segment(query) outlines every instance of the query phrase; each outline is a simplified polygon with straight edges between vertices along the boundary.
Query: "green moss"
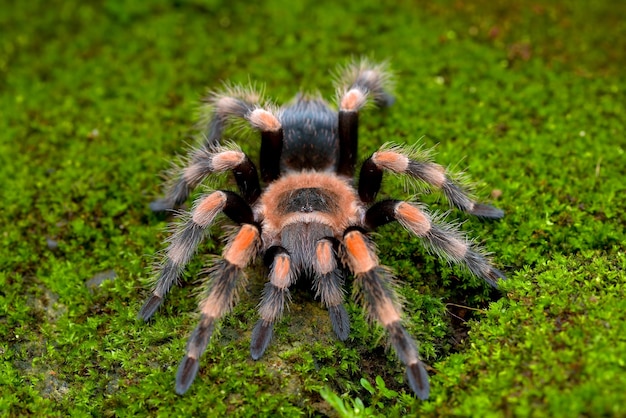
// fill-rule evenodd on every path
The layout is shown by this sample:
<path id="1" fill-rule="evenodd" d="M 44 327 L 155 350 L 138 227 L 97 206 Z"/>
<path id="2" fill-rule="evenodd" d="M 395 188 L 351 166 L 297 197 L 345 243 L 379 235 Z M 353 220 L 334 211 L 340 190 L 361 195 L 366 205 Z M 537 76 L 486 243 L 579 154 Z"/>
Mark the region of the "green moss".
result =
<path id="1" fill-rule="evenodd" d="M 401 0 L 392 7 L 373 2 L 283 2 L 161 1 L 137 3 L 113 2 L 33 1 L 0 6 L 0 202 L 0 413 L 5 416 L 235 415 L 240 416 L 356 415 L 555 416 L 625 416 L 625 281 L 624 90 L 625 41 L 624 5 L 618 2 L 502 2 L 437 0 L 423 5 Z M 401 279 L 407 327 L 420 343 L 420 353 L 430 368 L 432 395 L 425 403 L 412 398 L 381 330 L 367 326 L 357 305 L 348 305 L 354 328 L 347 343 L 335 341 L 324 309 L 305 291 L 295 292 L 289 315 L 279 324 L 268 352 L 258 363 L 249 359 L 248 346 L 263 278 L 259 269 L 251 270 L 248 291 L 212 341 L 195 384 L 184 398 L 173 393 L 174 376 L 188 335 L 195 325 L 195 277 L 210 258 L 202 255 L 192 262 L 183 287 L 175 289 L 153 323 L 143 324 L 135 318 L 145 296 L 153 255 L 162 249 L 167 221 L 151 214 L 146 204 L 161 192 L 160 174 L 185 147 L 200 96 L 223 81 L 264 83 L 267 93 L 283 103 L 298 90 L 319 90 L 327 97 L 334 95 L 329 71 L 354 56 L 388 59 L 396 73 L 397 103 L 383 113 L 367 112 L 361 123 L 362 157 L 385 141 L 436 146 L 438 161 L 469 173 L 482 200 L 491 200 L 507 212 L 502 222 L 485 222 L 454 213 L 449 216 L 466 222 L 461 227 L 493 253 L 494 262 L 510 277 L 501 292 L 493 291 L 459 268 L 448 266 L 427 253 L 417 240 L 389 225 L 377 237 L 382 261 L 395 269 Z M 385 194 L 404 197 L 401 181 L 385 178 Z M 217 236 L 203 246 L 203 254 L 218 254 L 220 243 Z M 421 197 L 435 208 L 446 210 L 433 195 Z M 243 148 L 254 153 L 258 146 L 249 138 Z"/>

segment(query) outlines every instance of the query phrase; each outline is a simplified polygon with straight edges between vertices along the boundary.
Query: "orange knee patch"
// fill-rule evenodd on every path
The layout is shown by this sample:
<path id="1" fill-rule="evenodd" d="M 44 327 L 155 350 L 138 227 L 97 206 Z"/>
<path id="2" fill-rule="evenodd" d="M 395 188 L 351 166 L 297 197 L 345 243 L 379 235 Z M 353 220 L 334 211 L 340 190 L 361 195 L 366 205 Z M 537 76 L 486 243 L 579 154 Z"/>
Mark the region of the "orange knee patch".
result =
<path id="1" fill-rule="evenodd" d="M 283 289 L 288 288 L 291 283 L 291 268 L 290 257 L 286 255 L 277 255 L 274 260 L 271 275 L 271 283 L 277 287 Z"/>
<path id="2" fill-rule="evenodd" d="M 192 217 L 193 222 L 203 227 L 205 227 L 212 223 L 216 215 L 223 209 L 226 202 L 226 195 L 221 192 L 214 192 L 201 200 L 194 209 Z"/>
<path id="3" fill-rule="evenodd" d="M 425 235 L 431 228 L 431 223 L 429 218 L 418 208 L 406 202 L 402 202 L 395 208 L 397 219 L 409 230 L 419 236 Z"/>
<path id="4" fill-rule="evenodd" d="M 398 173 L 402 173 L 406 171 L 408 167 L 409 161 L 408 157 L 400 153 L 393 151 L 379 151 L 374 154 L 372 158 L 376 165 L 380 166 L 382 168 Z"/>
<path id="5" fill-rule="evenodd" d="M 235 168 L 235 167 L 243 162 L 245 158 L 245 154 L 242 151 L 228 150 L 213 155 L 211 161 L 211 167 L 214 172 L 220 172 Z"/>
<path id="6" fill-rule="evenodd" d="M 316 247 L 316 266 L 318 273 L 322 274 L 326 274 L 332 271 L 336 268 L 336 264 L 334 256 L 331 242 L 324 240 L 319 242 Z"/>
<path id="7" fill-rule="evenodd" d="M 276 132 L 281 128 L 281 124 L 277 118 L 270 112 L 266 110 L 262 109 L 256 109 L 252 111 L 248 118 L 251 124 L 262 131 L 269 132 Z"/>
<path id="8" fill-rule="evenodd" d="M 353 89 L 344 94 L 341 100 L 340 106 L 341 110 L 346 111 L 358 111 L 362 107 L 365 102 L 366 98 L 365 94 L 359 90 Z"/>
<path id="9" fill-rule="evenodd" d="M 242 268 L 246 267 L 255 254 L 259 238 L 259 232 L 257 228 L 252 225 L 244 224 L 224 252 L 224 259 L 225 259 L 232 264 Z"/>
<path id="10" fill-rule="evenodd" d="M 348 262 L 354 274 L 358 274 L 366 272 L 374 268 L 378 264 L 375 257 L 364 238 L 363 234 L 357 231 L 353 231 L 344 236 L 344 243 L 348 257 Z"/>

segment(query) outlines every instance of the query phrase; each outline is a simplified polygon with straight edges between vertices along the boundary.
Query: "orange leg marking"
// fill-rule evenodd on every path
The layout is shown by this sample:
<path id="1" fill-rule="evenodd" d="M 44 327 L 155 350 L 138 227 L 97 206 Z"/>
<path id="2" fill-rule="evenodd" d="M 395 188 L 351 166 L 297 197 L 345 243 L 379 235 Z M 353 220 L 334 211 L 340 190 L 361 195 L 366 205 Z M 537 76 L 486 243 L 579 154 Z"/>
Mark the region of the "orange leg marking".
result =
<path id="1" fill-rule="evenodd" d="M 291 276 L 290 274 L 291 270 L 290 257 L 283 255 L 278 255 L 274 260 L 272 271 L 272 275 L 271 282 L 277 287 L 283 289 L 287 288 L 291 283 Z"/>
<path id="2" fill-rule="evenodd" d="M 409 162 L 409 158 L 404 155 L 394 151 L 379 151 L 374 154 L 373 159 L 376 164 L 391 171 L 399 173 L 405 172 L 407 170 Z"/>
<path id="3" fill-rule="evenodd" d="M 235 168 L 239 164 L 243 162 L 244 158 L 244 154 L 239 151 L 229 150 L 215 154 L 212 158 L 211 164 L 213 171 L 218 172 L 226 171 L 226 170 Z"/>
<path id="4" fill-rule="evenodd" d="M 244 224 L 239 231 L 228 247 L 224 252 L 224 259 L 231 263 L 241 268 L 246 267 L 249 261 L 254 255 L 259 236 L 257 228 L 252 225 Z"/>
<path id="5" fill-rule="evenodd" d="M 365 100 L 365 96 L 360 90 L 352 89 L 345 94 L 341 101 L 340 108 L 345 111 L 355 111 L 359 109 L 363 104 Z"/>
<path id="6" fill-rule="evenodd" d="M 258 128 L 264 131 L 269 131 L 274 132 L 278 131 L 281 127 L 279 120 L 271 113 L 263 109 L 256 109 L 250 114 L 249 119 L 252 124 Z"/>
<path id="7" fill-rule="evenodd" d="M 377 261 L 371 251 L 364 239 L 363 235 L 357 231 L 352 231 L 345 236 L 344 241 L 347 251 L 350 265 L 355 275 L 356 274 L 363 273 L 369 271 L 377 265 Z"/>
<path id="8" fill-rule="evenodd" d="M 431 228 L 431 223 L 428 217 L 418 208 L 406 202 L 401 202 L 396 208 L 397 217 L 403 224 L 418 236 L 424 236 Z"/>
<path id="9" fill-rule="evenodd" d="M 336 268 L 336 264 L 333 256 L 332 245 L 329 241 L 321 241 L 317 244 L 316 251 L 316 259 L 320 274 L 326 274 L 332 271 Z"/>
<path id="10" fill-rule="evenodd" d="M 226 202 L 226 197 L 224 193 L 220 192 L 214 192 L 202 200 L 193 211 L 193 217 L 192 215 L 193 222 L 203 227 L 205 227 L 212 223 L 215 217 L 223 208 Z"/>

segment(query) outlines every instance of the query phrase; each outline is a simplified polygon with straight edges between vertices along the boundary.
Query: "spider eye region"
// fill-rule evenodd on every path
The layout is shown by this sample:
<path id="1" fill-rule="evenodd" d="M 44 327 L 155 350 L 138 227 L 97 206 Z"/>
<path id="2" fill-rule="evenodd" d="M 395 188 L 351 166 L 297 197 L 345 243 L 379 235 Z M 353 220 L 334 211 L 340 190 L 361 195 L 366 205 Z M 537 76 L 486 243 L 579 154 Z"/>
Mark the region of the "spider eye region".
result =
<path id="1" fill-rule="evenodd" d="M 284 197 L 284 203 L 282 206 L 287 214 L 295 212 L 308 213 L 316 212 L 331 213 L 335 212 L 337 209 L 337 205 L 336 201 L 328 191 L 317 187 L 313 187 L 309 188 L 301 188 L 287 193 Z"/>

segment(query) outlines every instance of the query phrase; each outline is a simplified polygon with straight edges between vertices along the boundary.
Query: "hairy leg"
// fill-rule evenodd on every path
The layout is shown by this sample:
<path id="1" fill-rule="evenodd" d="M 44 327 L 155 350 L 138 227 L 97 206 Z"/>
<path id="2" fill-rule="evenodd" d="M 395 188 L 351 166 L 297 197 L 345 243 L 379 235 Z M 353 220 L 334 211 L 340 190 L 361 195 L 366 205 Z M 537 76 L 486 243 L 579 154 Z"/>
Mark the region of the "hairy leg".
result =
<path id="1" fill-rule="evenodd" d="M 343 278 L 341 270 L 337 264 L 335 251 L 333 247 L 333 243 L 328 239 L 322 239 L 317 242 L 316 247 L 315 257 L 313 261 L 314 279 L 314 288 L 316 295 L 320 297 L 322 302 L 328 309 L 333 329 L 339 339 L 345 341 L 349 335 L 350 327 L 350 323 L 348 315 L 343 304 L 344 300 Z"/>
<path id="2" fill-rule="evenodd" d="M 369 318 L 378 322 L 384 327 L 388 334 L 390 342 L 399 358 L 405 366 L 410 387 L 418 398 L 425 399 L 429 396 L 430 391 L 427 372 L 419 357 L 416 343 L 406 331 L 401 323 L 401 312 L 398 298 L 393 286 L 391 273 L 385 268 L 379 265 L 372 244 L 364 233 L 357 229 L 348 229 L 344 235 L 343 248 L 345 261 L 355 276 L 355 293 L 368 314 Z"/>
<path id="3" fill-rule="evenodd" d="M 270 263 L 269 281 L 265 286 L 262 298 L 258 308 L 260 319 L 253 329 L 250 348 L 252 358 L 256 360 L 262 356 L 270 342 L 273 332 L 273 324 L 281 318 L 286 304 L 290 299 L 289 290 L 289 286 L 295 282 L 296 276 L 291 262 L 291 258 L 286 250 L 281 247 L 273 247 L 268 251 L 273 259 Z"/>
<path id="4" fill-rule="evenodd" d="M 199 360 L 209 342 L 216 323 L 222 316 L 230 311 L 236 301 L 238 287 L 240 287 L 243 276 L 243 270 L 256 255 L 261 244 L 260 232 L 256 226 L 245 223 L 223 251 L 223 259 L 211 270 L 209 285 L 204 297 L 199 305 L 200 315 L 200 322 L 190 337 L 187 344 L 186 353 L 180 364 L 176 378 L 176 392 L 183 395 L 189 388 L 195 378 L 199 368 Z"/>
<path id="5" fill-rule="evenodd" d="M 504 214 L 502 210 L 489 205 L 478 203 L 471 198 L 468 191 L 463 188 L 458 182 L 452 179 L 450 175 L 444 167 L 431 161 L 427 152 L 421 152 L 395 146 L 383 146 L 362 164 L 359 180 L 359 195 L 362 201 L 369 203 L 374 201 L 381 185 L 383 171 L 387 171 L 408 176 L 441 190 L 451 205 L 469 214 L 487 218 L 501 218 Z"/>
<path id="6" fill-rule="evenodd" d="M 146 321 L 155 313 L 173 284 L 178 281 L 180 275 L 202 241 L 208 228 L 212 225 L 217 215 L 223 212 L 237 223 L 254 223 L 254 217 L 251 208 L 243 199 L 233 192 L 223 191 L 217 191 L 200 198 L 189 216 L 184 216 L 169 240 L 170 244 L 167 249 L 163 260 L 159 265 L 156 282 L 152 294 L 141 309 L 139 316 Z"/>
<path id="7" fill-rule="evenodd" d="M 269 106 L 265 108 L 260 106 L 260 94 L 251 89 L 239 87 L 231 87 L 222 92 L 210 94 L 202 111 L 210 116 L 201 118 L 200 129 L 207 132 L 201 145 L 191 150 L 184 167 L 176 167 L 173 179 L 166 188 L 165 196 L 151 203 L 150 206 L 153 211 L 158 212 L 171 210 L 183 204 L 195 187 L 210 174 L 221 171 L 232 170 L 239 186 L 241 194 L 251 204 L 260 194 L 256 169 L 247 157 L 237 167 L 232 166 L 219 170 L 212 163 L 213 158 L 217 153 L 242 151 L 236 147 L 221 147 L 223 132 L 228 122 L 234 119 L 242 119 L 251 127 L 261 132 L 262 142 L 262 155 L 280 156 L 280 150 L 282 146 L 282 129 L 279 119 L 279 111 Z M 261 170 L 265 180 L 268 163 L 272 167 L 273 160 L 269 161 L 267 157 L 261 159 Z"/>
<path id="8" fill-rule="evenodd" d="M 373 101 L 378 107 L 385 107 L 390 105 L 395 101 L 388 91 L 390 86 L 389 80 L 390 76 L 384 64 L 373 64 L 365 60 L 348 65 L 341 74 L 337 83 L 337 93 L 339 98 L 338 133 L 340 142 L 338 174 L 349 176 L 353 175 L 357 158 L 358 142 L 358 132 L 359 112 L 369 101 Z"/>
<path id="9" fill-rule="evenodd" d="M 498 281 L 506 279 L 504 274 L 493 266 L 481 251 L 473 245 L 471 241 L 460 231 L 452 225 L 441 222 L 437 222 L 423 209 L 414 204 L 395 200 L 385 200 L 375 204 L 366 212 L 365 223 L 368 228 L 373 230 L 380 226 L 393 221 L 397 221 L 407 230 L 421 238 L 426 247 L 442 257 L 454 263 L 463 265 L 475 275 L 482 278 L 493 287 L 498 287 Z"/>

